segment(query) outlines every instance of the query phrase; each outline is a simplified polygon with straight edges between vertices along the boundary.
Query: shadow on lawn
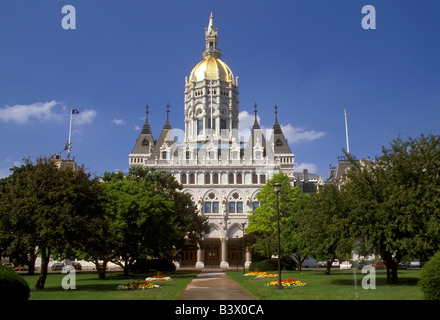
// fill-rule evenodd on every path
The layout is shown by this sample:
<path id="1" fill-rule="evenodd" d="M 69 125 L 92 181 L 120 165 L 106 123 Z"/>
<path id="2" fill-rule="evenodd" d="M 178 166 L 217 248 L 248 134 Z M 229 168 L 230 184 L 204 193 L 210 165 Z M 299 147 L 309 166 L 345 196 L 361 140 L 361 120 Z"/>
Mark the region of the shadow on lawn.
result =
<path id="1" fill-rule="evenodd" d="M 398 280 L 397 286 L 401 285 L 412 286 L 416 286 L 418 282 L 419 279 L 415 277 L 407 277 L 399 279 Z M 351 279 L 333 279 L 330 284 L 353 286 L 354 284 L 354 280 L 353 278 Z M 386 278 L 385 278 L 379 277 L 381 278 L 376 278 L 376 285 L 379 286 L 385 285 L 389 285 Z M 357 275 L 357 285 L 360 286 L 362 285 L 362 274 L 361 276 Z"/>

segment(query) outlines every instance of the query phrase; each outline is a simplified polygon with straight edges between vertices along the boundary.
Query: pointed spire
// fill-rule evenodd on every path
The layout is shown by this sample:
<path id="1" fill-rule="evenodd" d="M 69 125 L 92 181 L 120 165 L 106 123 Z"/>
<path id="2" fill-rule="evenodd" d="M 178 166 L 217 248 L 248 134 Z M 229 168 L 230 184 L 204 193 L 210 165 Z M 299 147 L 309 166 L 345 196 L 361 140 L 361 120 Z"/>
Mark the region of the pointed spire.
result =
<path id="1" fill-rule="evenodd" d="M 274 108 L 275 112 L 275 122 L 273 128 L 274 133 L 277 134 L 283 134 L 281 127 L 278 122 L 277 116 L 278 112 L 278 108 L 276 104 Z"/>
<path id="2" fill-rule="evenodd" d="M 149 124 L 149 107 L 147 104 L 146 109 L 146 119 L 144 125 L 142 129 L 141 134 L 151 134 L 151 128 Z"/>
<path id="3" fill-rule="evenodd" d="M 274 108 L 275 112 L 275 124 L 278 124 L 277 113 L 279 112 L 277 110 L 278 108 L 276 104 Z"/>
<path id="4" fill-rule="evenodd" d="M 167 103 L 166 107 L 167 109 L 167 117 L 166 122 L 164 126 L 164 128 L 171 128 L 170 124 L 169 123 L 169 118 L 170 106 L 168 102 Z"/>
<path id="5" fill-rule="evenodd" d="M 214 20 L 213 14 L 211 11 L 209 24 L 208 26 L 208 30 L 212 30 L 215 31 Z"/>
<path id="6" fill-rule="evenodd" d="M 257 106 L 256 101 L 254 105 L 254 110 L 255 116 L 254 123 L 252 129 L 257 129 L 261 128 L 259 126 L 257 115 Z"/>
<path id="7" fill-rule="evenodd" d="M 273 128 L 273 136 L 272 140 L 274 144 L 274 153 L 277 154 L 282 154 L 291 153 L 291 151 L 286 138 L 278 121 L 277 117 L 278 109 L 277 105 L 276 104 L 274 108 L 275 110 L 275 122 Z"/>
<path id="8" fill-rule="evenodd" d="M 217 48 L 218 36 L 218 28 L 215 28 L 214 22 L 214 18 L 212 12 L 211 13 L 209 21 L 208 28 L 205 28 L 205 37 L 206 47 L 202 54 L 205 59 L 210 57 L 219 58 L 221 57 L 221 51 Z"/>

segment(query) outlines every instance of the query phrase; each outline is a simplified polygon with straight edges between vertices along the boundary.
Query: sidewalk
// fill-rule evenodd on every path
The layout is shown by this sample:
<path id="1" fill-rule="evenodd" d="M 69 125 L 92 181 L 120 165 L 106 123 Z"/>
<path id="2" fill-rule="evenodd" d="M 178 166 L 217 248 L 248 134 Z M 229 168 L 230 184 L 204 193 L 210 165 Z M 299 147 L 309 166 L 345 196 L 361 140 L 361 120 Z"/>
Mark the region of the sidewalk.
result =
<path id="1" fill-rule="evenodd" d="M 177 300 L 255 300 L 255 298 L 245 291 L 238 283 L 233 280 L 222 271 L 202 270 L 196 278 L 191 281 L 182 293 Z"/>

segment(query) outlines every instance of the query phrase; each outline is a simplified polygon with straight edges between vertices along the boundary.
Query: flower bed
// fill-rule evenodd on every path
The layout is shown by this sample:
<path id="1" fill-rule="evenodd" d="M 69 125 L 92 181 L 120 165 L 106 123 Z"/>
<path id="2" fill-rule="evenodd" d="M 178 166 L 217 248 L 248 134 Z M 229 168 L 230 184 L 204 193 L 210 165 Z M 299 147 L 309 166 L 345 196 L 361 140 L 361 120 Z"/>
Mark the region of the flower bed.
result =
<path id="1" fill-rule="evenodd" d="M 125 285 L 119 285 L 117 288 L 117 290 L 134 290 L 139 289 L 143 290 L 147 289 L 160 288 L 160 287 L 161 286 L 150 283 L 146 282 L 148 281 L 145 281 L 141 282 L 131 282 Z"/>
<path id="2" fill-rule="evenodd" d="M 285 280 L 281 280 L 281 283 L 283 287 L 301 287 L 306 285 L 306 283 L 304 283 L 298 280 L 294 279 L 289 279 Z M 273 281 L 267 284 L 269 286 L 276 286 L 278 285 L 278 281 Z"/>
<path id="3" fill-rule="evenodd" d="M 148 277 L 144 280 L 147 281 L 151 281 L 149 282 L 156 281 L 173 281 L 173 279 L 171 277 L 163 275 L 157 275 L 152 277 Z"/>
<path id="4" fill-rule="evenodd" d="M 278 275 L 274 273 L 260 272 L 251 272 L 243 275 L 246 276 L 253 276 L 256 278 L 254 279 L 269 278 L 276 278 L 277 276 Z"/>

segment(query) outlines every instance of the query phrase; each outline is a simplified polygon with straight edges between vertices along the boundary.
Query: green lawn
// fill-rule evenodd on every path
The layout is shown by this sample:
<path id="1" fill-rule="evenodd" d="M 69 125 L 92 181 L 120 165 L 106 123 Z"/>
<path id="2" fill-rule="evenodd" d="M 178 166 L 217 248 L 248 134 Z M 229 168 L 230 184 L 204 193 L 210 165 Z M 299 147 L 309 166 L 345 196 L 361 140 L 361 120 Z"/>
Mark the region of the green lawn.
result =
<path id="1" fill-rule="evenodd" d="M 257 299 L 262 300 L 355 300 L 357 295 L 359 300 L 419 300 L 423 299 L 423 293 L 417 283 L 419 274 L 419 270 L 398 270 L 399 283 L 396 285 L 388 285 L 386 282 L 386 275 L 385 270 L 376 270 L 376 289 L 363 289 L 361 283 L 362 279 L 367 274 L 362 274 L 361 270 L 357 270 L 356 276 L 357 280 L 357 288 L 355 288 L 353 270 L 332 270 L 330 275 L 325 275 L 323 270 L 307 270 L 305 271 L 282 271 L 282 279 L 294 278 L 307 284 L 303 287 L 286 287 L 282 290 L 278 290 L 273 286 L 267 286 L 266 284 L 271 281 L 275 281 L 278 279 L 256 279 L 253 277 L 244 277 L 242 271 L 228 271 L 227 274 L 236 281 L 246 290 Z"/>
<path id="2" fill-rule="evenodd" d="M 76 272 L 76 289 L 64 290 L 61 285 L 63 277 L 67 274 L 49 274 L 47 278 L 44 290 L 37 291 L 33 288 L 39 276 L 24 276 L 28 283 L 31 289 L 30 300 L 174 300 L 178 297 L 188 284 L 199 272 L 193 271 L 175 271 L 171 277 L 174 280 L 170 282 L 155 282 L 160 288 L 149 289 L 145 290 L 117 290 L 118 285 L 122 285 L 131 282 L 141 282 L 148 276 L 152 276 L 156 274 L 134 274 L 125 278 L 121 272 L 107 272 L 105 280 L 99 280 L 97 273 Z"/>
<path id="3" fill-rule="evenodd" d="M 354 276 L 352 270 L 332 270 L 330 275 L 325 275 L 323 270 L 289 271 L 282 271 L 282 279 L 294 278 L 307 284 L 303 287 L 292 287 L 278 290 L 273 286 L 266 286 L 267 283 L 277 279 L 254 279 L 254 277 L 244 277 L 242 271 L 227 271 L 227 274 L 247 290 L 251 295 L 260 300 L 353 300 L 357 297 L 361 300 L 423 300 L 423 294 L 417 283 L 420 270 L 399 270 L 399 285 L 387 285 L 385 270 L 376 270 L 376 289 L 364 290 L 361 285 L 362 278 L 366 276 L 357 270 L 357 289 L 354 285 Z M 38 276 L 24 276 L 31 288 L 30 300 L 175 300 L 198 273 L 197 271 L 179 271 L 172 273 L 173 282 L 156 282 L 162 287 L 153 289 L 141 290 L 117 290 L 118 285 L 122 285 L 131 282 L 141 282 L 147 277 L 155 274 L 134 274 L 124 278 L 121 272 L 108 272 L 106 280 L 99 280 L 97 273 L 76 272 L 76 290 L 64 290 L 61 285 L 63 277 L 67 274 L 49 274 L 46 283 L 45 289 L 39 292 L 33 289 Z"/>

